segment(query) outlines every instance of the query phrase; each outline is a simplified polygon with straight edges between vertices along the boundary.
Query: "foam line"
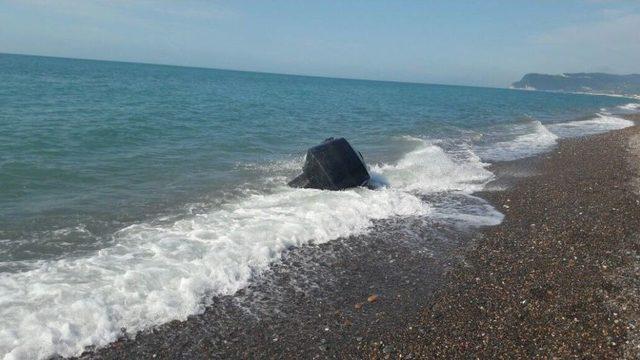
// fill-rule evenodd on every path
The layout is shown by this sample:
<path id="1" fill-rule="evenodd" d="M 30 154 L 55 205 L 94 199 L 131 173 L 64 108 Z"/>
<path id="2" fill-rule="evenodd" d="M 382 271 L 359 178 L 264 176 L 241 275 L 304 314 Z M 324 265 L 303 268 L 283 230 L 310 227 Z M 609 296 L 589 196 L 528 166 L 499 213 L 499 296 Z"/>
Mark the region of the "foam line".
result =
<path id="1" fill-rule="evenodd" d="M 549 129 L 559 136 L 563 138 L 583 136 L 597 134 L 632 126 L 635 124 L 631 121 L 608 114 L 597 114 L 597 116 L 591 119 L 585 120 L 574 121 L 549 125 Z"/>
<path id="2" fill-rule="evenodd" d="M 435 213 L 432 206 L 421 199 L 421 194 L 442 191 L 454 191 L 464 194 L 480 189 L 493 176 L 471 152 L 456 160 L 441 148 L 424 140 L 410 139 L 417 147 L 395 164 L 373 166 L 388 186 L 378 190 L 360 189 L 337 192 L 281 187 L 268 194 L 254 194 L 223 205 L 212 211 L 163 225 L 145 222 L 124 228 L 114 234 L 114 245 L 86 257 L 34 263 L 28 271 L 0 274 L 0 354 L 6 359 L 28 359 L 45 357 L 56 353 L 64 356 L 80 354 L 87 345 L 104 345 L 116 339 L 123 326 L 132 334 L 141 329 L 202 312 L 214 294 L 231 294 L 246 286 L 250 279 L 278 260 L 285 249 L 366 232 L 375 220 L 399 216 L 435 216 L 457 222 L 466 219 L 473 225 L 500 222 L 500 214 L 476 201 L 458 215 L 455 203 L 436 205 L 441 211 Z"/>

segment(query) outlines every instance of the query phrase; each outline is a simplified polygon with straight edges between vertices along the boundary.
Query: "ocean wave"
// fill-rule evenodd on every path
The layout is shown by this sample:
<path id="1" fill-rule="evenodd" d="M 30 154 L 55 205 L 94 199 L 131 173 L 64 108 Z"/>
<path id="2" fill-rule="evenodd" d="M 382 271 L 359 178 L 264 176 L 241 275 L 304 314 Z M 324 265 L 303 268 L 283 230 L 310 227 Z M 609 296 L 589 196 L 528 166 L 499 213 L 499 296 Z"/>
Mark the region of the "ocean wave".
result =
<path id="1" fill-rule="evenodd" d="M 592 135 L 632 126 L 634 122 L 604 112 L 595 115 L 592 119 L 571 121 L 562 123 L 544 124 L 539 121 L 532 121 L 524 126 L 517 124 L 511 126 L 511 131 L 526 132 L 510 140 L 491 143 L 476 147 L 476 151 L 482 159 L 489 161 L 509 161 L 534 156 L 551 150 L 557 143 L 558 139 Z"/>
<path id="2" fill-rule="evenodd" d="M 395 164 L 384 164 L 373 166 L 371 171 L 381 174 L 396 188 L 412 192 L 427 193 L 445 191 L 462 191 L 468 193 L 480 190 L 487 182 L 493 179 L 493 174 L 486 168 L 487 164 L 481 162 L 480 158 L 468 149 L 462 149 L 457 152 L 459 159 L 455 159 L 452 155 L 445 152 L 443 148 L 429 141 L 413 137 L 406 137 L 407 140 L 417 142 L 419 145 L 417 149 L 408 153 Z"/>
<path id="3" fill-rule="evenodd" d="M 245 286 L 251 277 L 277 259 L 285 249 L 313 242 L 320 243 L 336 238 L 364 232 L 373 220 L 396 216 L 423 215 L 429 213 L 429 206 L 415 196 L 396 190 L 374 191 L 366 189 L 336 192 L 314 190 L 282 189 L 277 194 L 255 195 L 235 204 L 166 226 L 156 226 L 146 223 L 134 225 L 121 230 L 116 234 L 117 245 L 100 251 L 91 257 L 45 263 L 31 271 L 0 275 L 0 352 L 8 358 L 39 358 L 52 354 L 71 355 L 79 353 L 86 345 L 102 345 L 115 340 L 122 326 L 132 331 L 176 319 L 184 319 L 191 314 L 201 312 L 207 303 L 206 299 L 214 294 L 231 294 Z"/>
<path id="4" fill-rule="evenodd" d="M 640 110 L 640 103 L 631 103 L 627 104 L 618 106 L 618 108 L 625 110 L 632 111 Z"/>
<path id="5" fill-rule="evenodd" d="M 87 257 L 38 262 L 28 271 L 0 274 L 0 351 L 6 359 L 42 358 L 55 353 L 65 356 L 79 354 L 88 345 L 104 345 L 117 339 L 123 326 L 130 333 L 152 326 L 202 312 L 213 295 L 232 294 L 247 285 L 251 278 L 279 260 L 283 251 L 291 247 L 323 242 L 366 232 L 376 220 L 394 217 L 427 216 L 458 224 L 483 225 L 499 223 L 503 216 L 483 200 L 469 195 L 494 177 L 473 152 L 461 150 L 456 156 L 451 156 L 438 146 L 425 140 L 413 138 L 417 146 L 394 164 L 381 164 L 372 167 L 373 173 L 387 185 L 378 191 L 362 188 L 345 191 L 327 191 L 281 187 L 268 194 L 252 194 L 209 211 L 170 222 L 145 222 L 126 227 L 114 235 L 114 245 Z M 423 194 L 453 190 L 458 197 L 425 203 Z"/>
<path id="6" fill-rule="evenodd" d="M 635 122 L 608 114 L 597 114 L 593 119 L 581 120 L 552 124 L 548 125 L 549 129 L 555 134 L 563 138 L 584 136 L 597 134 L 633 126 Z"/>
<path id="7" fill-rule="evenodd" d="M 483 159 L 494 161 L 506 161 L 533 156 L 549 150 L 557 143 L 558 136 L 552 132 L 544 125 L 539 121 L 534 120 L 526 124 L 527 129 L 525 134 L 518 135 L 514 139 L 506 141 L 502 141 L 481 147 L 478 151 Z"/>
<path id="8" fill-rule="evenodd" d="M 292 172 L 297 172 L 303 165 L 305 160 L 305 156 L 296 156 L 288 158 L 276 160 L 272 160 L 258 163 L 237 163 L 235 166 L 236 168 L 251 171 L 270 174 L 275 173 L 282 173 L 283 171 Z"/>

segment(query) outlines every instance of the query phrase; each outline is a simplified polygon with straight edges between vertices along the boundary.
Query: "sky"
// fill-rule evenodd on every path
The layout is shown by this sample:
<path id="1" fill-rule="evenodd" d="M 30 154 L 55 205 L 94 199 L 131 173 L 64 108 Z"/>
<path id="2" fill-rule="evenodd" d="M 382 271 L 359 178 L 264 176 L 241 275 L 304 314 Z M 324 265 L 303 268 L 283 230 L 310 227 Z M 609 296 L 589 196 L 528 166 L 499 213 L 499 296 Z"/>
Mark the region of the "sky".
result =
<path id="1" fill-rule="evenodd" d="M 375 0 L 348 1 L 238 0 L 233 1 L 177 0 L 0 0 L 0 52 L 179 65 L 292 74 L 450 84 L 505 87 L 529 72 L 555 73 L 582 72 L 640 73 L 640 0 L 547 0 L 529 1 L 509 0 L 449 1 Z"/>

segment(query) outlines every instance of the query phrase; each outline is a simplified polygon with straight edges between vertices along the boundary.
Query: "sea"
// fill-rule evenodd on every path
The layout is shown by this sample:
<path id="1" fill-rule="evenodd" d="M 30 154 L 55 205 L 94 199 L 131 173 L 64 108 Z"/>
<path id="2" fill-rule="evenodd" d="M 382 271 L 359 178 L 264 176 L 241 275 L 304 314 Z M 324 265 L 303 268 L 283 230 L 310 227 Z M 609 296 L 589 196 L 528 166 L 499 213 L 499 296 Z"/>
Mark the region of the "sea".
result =
<path id="1" fill-rule="evenodd" d="M 133 332 L 202 312 L 214 296 L 232 295 L 278 261 L 286 250 L 368 233 L 378 220 L 420 216 L 463 229 L 500 224 L 504 215 L 476 194 L 495 178 L 489 167 L 490 163 L 526 158 L 552 150 L 560 139 L 591 135 L 633 125 L 620 115 L 640 111 L 640 101 L 621 97 L 285 75 L 159 65 L 0 54 L 0 358 L 23 359 L 78 355 L 88 346 L 101 346 L 115 340 L 123 327 Z M 361 153 L 369 167 L 375 187 L 336 191 L 289 188 L 286 182 L 300 173 L 307 149 L 330 137 L 344 137 Z"/>

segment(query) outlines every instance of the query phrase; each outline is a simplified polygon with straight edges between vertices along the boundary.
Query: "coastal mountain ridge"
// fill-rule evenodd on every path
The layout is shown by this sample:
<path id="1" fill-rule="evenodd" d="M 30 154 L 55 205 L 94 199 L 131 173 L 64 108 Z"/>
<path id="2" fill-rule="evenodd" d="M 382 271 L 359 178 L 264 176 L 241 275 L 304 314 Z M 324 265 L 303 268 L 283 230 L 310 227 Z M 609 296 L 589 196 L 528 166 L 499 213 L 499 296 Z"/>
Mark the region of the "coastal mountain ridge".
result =
<path id="1" fill-rule="evenodd" d="M 511 88 L 522 89 L 567 92 L 579 92 L 631 96 L 637 97 L 640 96 L 640 74 L 635 74 L 621 75 L 602 73 L 565 73 L 557 75 L 534 73 L 530 73 L 523 76 L 521 80 L 513 83 Z"/>

